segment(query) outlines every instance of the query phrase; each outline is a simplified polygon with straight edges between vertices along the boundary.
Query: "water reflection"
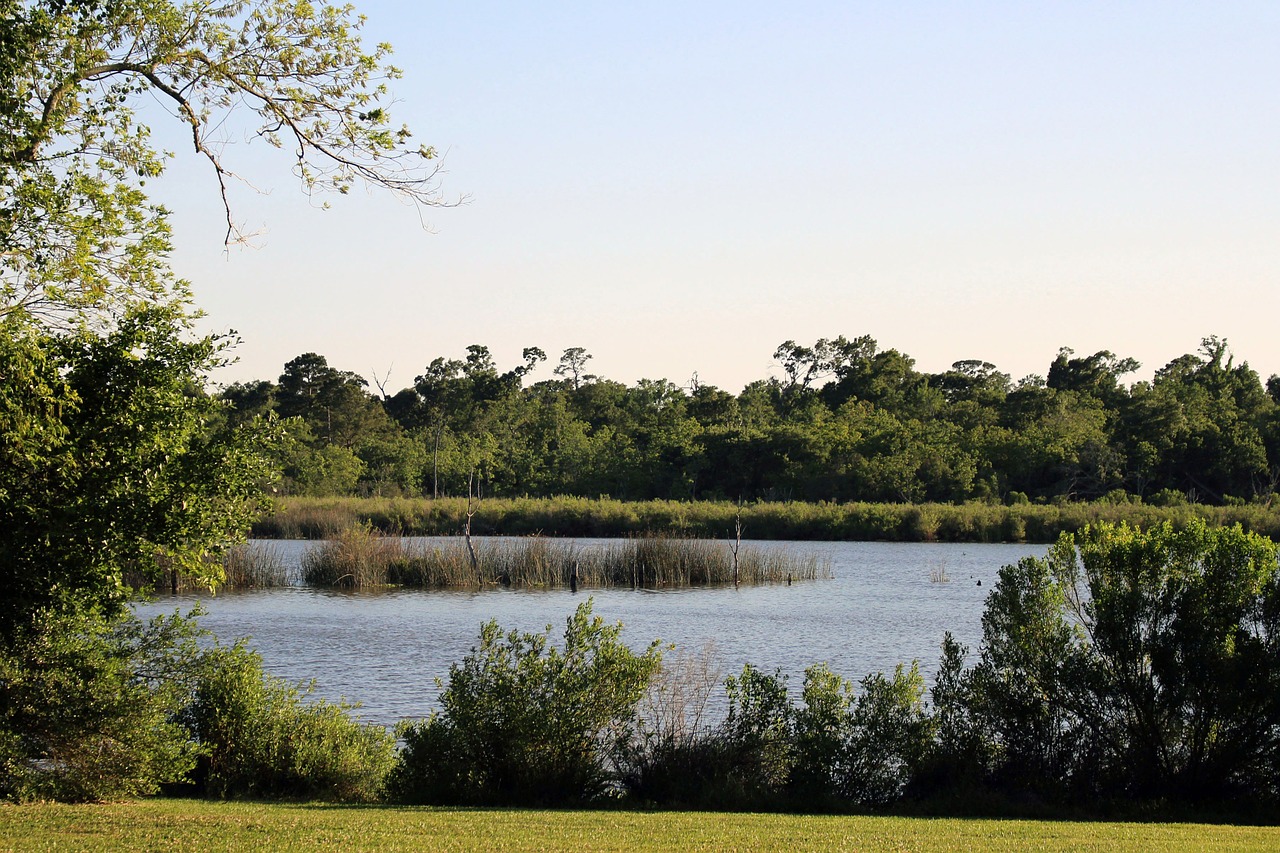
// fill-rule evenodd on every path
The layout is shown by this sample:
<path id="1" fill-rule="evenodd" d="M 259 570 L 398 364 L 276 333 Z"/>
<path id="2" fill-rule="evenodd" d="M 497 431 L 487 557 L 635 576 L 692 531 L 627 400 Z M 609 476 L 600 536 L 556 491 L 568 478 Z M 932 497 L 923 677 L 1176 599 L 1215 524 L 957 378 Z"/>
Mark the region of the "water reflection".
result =
<path id="1" fill-rule="evenodd" d="M 624 636 L 637 650 L 655 638 L 694 651 L 712 642 L 725 675 L 749 662 L 767 671 L 779 669 L 790 675 L 793 692 L 797 692 L 806 666 L 827 661 L 834 671 L 852 680 L 917 658 L 931 685 L 944 630 L 974 648 L 978 644 L 982 606 L 1001 566 L 1028 554 L 1044 554 L 1044 545 L 1003 545 L 907 543 L 750 543 L 757 548 L 785 548 L 831 560 L 832 579 L 733 589 L 530 591 L 526 590 L 343 592 L 296 587 L 210 596 L 166 596 L 137 607 L 141 615 L 188 607 L 198 598 L 208 612 L 200 621 L 225 642 L 248 636 L 270 672 L 294 681 L 316 679 L 316 696 L 362 701 L 361 717 L 384 724 L 427 714 L 439 693 L 435 683 L 476 644 L 480 623 L 494 618 L 505 628 L 540 630 L 551 623 L 557 635 L 577 605 L 591 596 L 597 615 L 625 623 Z M 312 542 L 264 542 L 295 564 Z M 933 580 L 944 571 L 948 582 Z"/>

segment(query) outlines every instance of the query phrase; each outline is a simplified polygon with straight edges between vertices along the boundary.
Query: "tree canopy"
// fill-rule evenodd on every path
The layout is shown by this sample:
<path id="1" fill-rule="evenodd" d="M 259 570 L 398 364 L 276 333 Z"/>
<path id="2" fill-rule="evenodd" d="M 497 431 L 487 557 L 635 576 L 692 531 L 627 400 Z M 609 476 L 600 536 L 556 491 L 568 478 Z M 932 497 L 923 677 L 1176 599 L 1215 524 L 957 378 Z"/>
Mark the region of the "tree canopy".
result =
<path id="1" fill-rule="evenodd" d="M 362 378 L 328 366 L 323 357 L 308 353 L 288 363 L 278 385 L 260 383 L 228 388 L 228 397 L 242 413 L 268 411 L 299 417 L 303 449 L 292 456 L 285 488 L 297 493 L 459 494 L 473 480 L 490 495 L 608 495 L 624 499 L 773 499 L 910 502 L 1106 500 L 1161 503 L 1269 501 L 1280 482 L 1280 407 L 1257 373 L 1214 337 L 1155 372 L 1153 380 L 1122 384 L 1137 363 L 1106 350 L 1079 358 L 1065 347 L 1048 367 L 1048 380 L 1035 375 L 1016 381 L 988 361 L 963 358 L 937 374 L 919 370 L 911 357 L 865 336 L 821 340 L 808 347 L 789 340 L 776 348 L 777 375 L 752 382 L 737 395 L 695 380 L 683 387 L 664 379 L 643 379 L 630 386 L 584 372 L 591 355 L 583 347 L 568 347 L 547 380 L 531 381 L 544 351 L 527 347 L 523 363 L 503 370 L 485 345 L 471 345 L 463 358 L 435 357 L 409 387 L 382 398 L 368 393 Z M 339 487 L 337 455 L 356 457 Z M 293 388 L 309 375 L 305 398 Z"/>
<path id="2" fill-rule="evenodd" d="M 441 205 L 435 149 L 414 143 L 408 129 L 391 123 L 387 83 L 400 74 L 388 61 L 389 45 L 364 46 L 360 36 L 363 19 L 348 5 L 280 0 L 6 0 L 0 32 L 0 317 L 20 312 L 50 324 L 97 318 L 132 302 L 186 297 L 185 287 L 173 281 L 164 259 L 171 243 L 165 210 L 146 196 L 146 182 L 162 174 L 170 154 L 155 147 L 144 106 L 168 108 L 162 119 L 186 125 L 192 148 L 207 160 L 226 211 L 226 243 L 243 237 L 234 219 L 230 192 L 236 175 L 224 156 L 231 128 L 242 127 L 250 136 L 291 153 L 295 173 L 306 193 L 345 192 L 358 181 L 380 186 L 422 205 Z"/>

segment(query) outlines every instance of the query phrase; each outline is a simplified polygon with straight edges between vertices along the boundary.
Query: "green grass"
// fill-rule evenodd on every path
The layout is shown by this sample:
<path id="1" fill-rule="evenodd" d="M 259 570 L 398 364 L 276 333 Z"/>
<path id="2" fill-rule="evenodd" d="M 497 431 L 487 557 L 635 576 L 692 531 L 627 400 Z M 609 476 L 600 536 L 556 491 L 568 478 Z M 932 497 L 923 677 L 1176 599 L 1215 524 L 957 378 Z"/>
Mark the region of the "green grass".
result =
<path id="1" fill-rule="evenodd" d="M 739 511 L 745 539 L 830 540 L 859 541 L 1053 542 L 1061 532 L 1075 532 L 1089 523 L 1125 521 L 1144 528 L 1168 520 L 1178 528 L 1199 517 L 1214 526 L 1239 523 L 1247 530 L 1280 539 L 1280 505 L 1211 506 L 1195 505 L 1163 507 L 1130 503 L 992 504 L 907 504 L 754 502 L 739 507 L 732 502 L 626 501 L 569 497 L 546 498 L 496 498 L 479 501 L 471 528 L 475 535 L 533 535 L 576 537 L 615 537 L 653 533 L 722 540 L 732 536 Z M 382 531 L 410 535 L 447 535 L 461 533 L 468 506 L 465 498 L 293 498 L 282 499 L 274 512 L 254 524 L 254 535 L 269 538 L 328 538 L 359 522 Z"/>
<path id="2" fill-rule="evenodd" d="M 1274 850 L 1280 848 L 1280 828 L 1223 825 L 736 814 L 686 812 L 474 810 L 244 803 L 157 799 L 125 804 L 0 806 L 0 850 L 41 850 L 220 851 L 224 850 L 461 851 L 745 850 L 1062 850 L 1153 851 Z"/>

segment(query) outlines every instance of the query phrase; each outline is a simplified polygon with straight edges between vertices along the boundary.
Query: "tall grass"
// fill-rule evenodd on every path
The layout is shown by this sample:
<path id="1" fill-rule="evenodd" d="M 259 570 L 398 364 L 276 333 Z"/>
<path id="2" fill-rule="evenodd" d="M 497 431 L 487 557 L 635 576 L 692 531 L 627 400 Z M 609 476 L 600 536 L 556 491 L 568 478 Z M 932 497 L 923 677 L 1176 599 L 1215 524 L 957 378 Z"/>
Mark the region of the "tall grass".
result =
<path id="1" fill-rule="evenodd" d="M 751 539 L 828 540 L 851 541 L 1053 542 L 1061 532 L 1074 532 L 1091 523 L 1124 521 L 1145 528 L 1167 520 L 1180 528 L 1198 517 L 1215 526 L 1239 523 L 1247 530 L 1280 539 L 1280 508 L 1257 504 L 1218 507 L 1195 504 L 1165 507 L 1134 503 L 995 504 L 908 504 L 761 502 L 741 505 L 732 502 L 624 501 L 570 497 L 484 499 L 472 520 L 473 535 L 584 537 L 622 537 L 658 532 L 673 536 L 717 539 L 732 535 L 739 512 L 744 536 Z M 452 535 L 461 532 L 468 511 L 466 498 L 289 498 L 281 501 L 274 514 L 257 522 L 253 534 L 269 538 L 330 538 L 355 523 L 366 523 L 383 532 L 423 536 Z"/>
<path id="2" fill-rule="evenodd" d="M 464 542 L 459 539 L 420 543 L 380 533 L 365 525 L 352 528 L 303 557 L 303 580 L 310 585 L 359 589 L 393 586 L 424 588 L 476 588 L 486 586 L 505 586 L 525 588 L 596 587 L 669 588 L 734 584 L 731 556 L 725 543 L 664 536 L 630 537 L 596 547 L 538 536 L 483 540 L 476 544 L 477 568 L 473 567 Z M 810 580 L 829 575 L 830 565 L 814 556 L 799 556 L 781 549 L 759 549 L 746 546 L 739 551 L 739 583 L 753 584 Z"/>
<path id="3" fill-rule="evenodd" d="M 230 548 L 219 557 L 209 555 L 208 560 L 221 560 L 225 579 L 218 589 L 243 589 L 280 587 L 290 584 L 288 567 L 278 548 L 271 545 L 243 543 Z M 206 585 L 181 572 L 167 572 L 159 577 L 149 577 L 137 571 L 125 571 L 124 583 L 136 591 L 147 590 L 160 593 L 168 592 L 177 593 L 208 590 Z"/>
<path id="4" fill-rule="evenodd" d="M 398 538 L 385 535 L 373 530 L 367 525 L 356 525 L 346 529 L 320 548 L 305 553 L 301 561 L 302 579 L 307 585 L 355 589 L 364 589 L 382 587 L 389 585 L 389 572 L 391 565 L 404 558 L 404 546 Z"/>
<path id="5" fill-rule="evenodd" d="M 288 585 L 290 581 L 288 568 L 278 548 L 261 543 L 253 544 L 245 543 L 228 550 L 223 557 L 223 564 L 225 575 L 224 587 L 230 589 L 270 588 Z"/>

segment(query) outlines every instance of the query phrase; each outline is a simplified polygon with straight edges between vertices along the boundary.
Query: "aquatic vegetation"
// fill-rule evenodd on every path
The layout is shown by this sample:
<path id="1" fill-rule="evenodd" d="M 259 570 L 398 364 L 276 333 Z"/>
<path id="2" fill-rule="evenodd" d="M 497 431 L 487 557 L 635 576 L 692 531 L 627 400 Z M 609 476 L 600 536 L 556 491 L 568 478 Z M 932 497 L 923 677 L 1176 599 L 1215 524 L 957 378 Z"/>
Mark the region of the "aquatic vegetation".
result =
<path id="1" fill-rule="evenodd" d="M 725 542 L 660 535 L 627 537 L 600 545 L 537 536 L 485 539 L 477 542 L 475 567 L 461 537 L 424 541 L 386 535 L 364 526 L 352 528 L 303 557 L 303 581 L 309 585 L 351 588 L 376 588 L 390 585 L 423 588 L 455 588 L 505 586 L 526 588 L 585 587 L 659 588 L 734 584 L 783 583 L 829 576 L 829 563 L 816 557 L 798 555 L 787 549 L 742 547 L 738 555 L 735 579 L 733 555 Z"/>

